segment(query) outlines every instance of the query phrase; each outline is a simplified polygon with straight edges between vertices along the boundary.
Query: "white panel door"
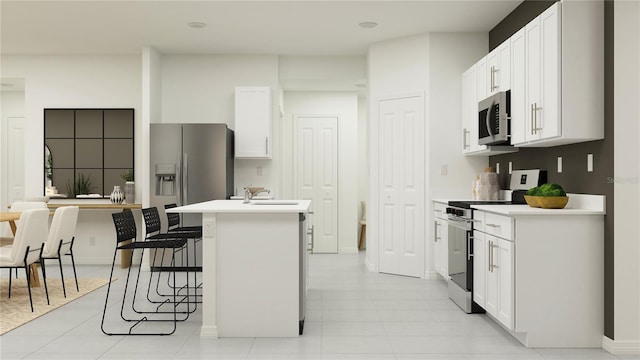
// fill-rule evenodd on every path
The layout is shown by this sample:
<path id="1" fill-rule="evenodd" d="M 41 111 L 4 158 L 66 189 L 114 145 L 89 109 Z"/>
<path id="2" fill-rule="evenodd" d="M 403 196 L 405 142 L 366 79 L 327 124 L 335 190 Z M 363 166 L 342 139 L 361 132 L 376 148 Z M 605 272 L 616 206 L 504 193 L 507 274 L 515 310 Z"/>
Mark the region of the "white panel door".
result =
<path id="1" fill-rule="evenodd" d="M 425 138 L 424 129 L 423 98 L 418 96 L 385 100 L 379 101 L 379 141 L 380 163 L 379 224 L 380 272 L 419 277 L 423 275 L 424 261 L 423 251 L 425 238 L 424 229 L 425 220 L 424 213 L 424 171 L 425 165 L 424 144 Z"/>
<path id="2" fill-rule="evenodd" d="M 25 199 L 25 153 L 24 118 L 20 117 L 8 117 L 8 123 L 7 146 L 7 168 L 8 204 Z M 44 159 L 44 151 L 42 155 Z M 44 183 L 44 176 L 43 178 L 43 185 Z M 42 191 L 44 192 L 44 185 Z"/>
<path id="3" fill-rule="evenodd" d="M 297 131 L 296 146 L 296 173 L 297 195 L 299 199 L 312 200 L 310 211 L 314 212 L 309 218 L 309 226 L 313 226 L 313 253 L 338 253 L 338 238 L 337 234 L 338 224 L 338 134 L 337 117 L 310 117 L 298 116 L 296 120 Z"/>

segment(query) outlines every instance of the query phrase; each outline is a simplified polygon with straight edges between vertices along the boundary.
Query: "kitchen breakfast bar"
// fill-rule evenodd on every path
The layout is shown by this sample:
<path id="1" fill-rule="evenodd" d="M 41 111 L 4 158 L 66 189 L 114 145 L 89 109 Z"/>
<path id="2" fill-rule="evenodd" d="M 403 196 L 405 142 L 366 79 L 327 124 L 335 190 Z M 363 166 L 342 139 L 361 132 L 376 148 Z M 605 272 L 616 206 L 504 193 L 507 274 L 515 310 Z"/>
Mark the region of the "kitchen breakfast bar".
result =
<path id="1" fill-rule="evenodd" d="M 167 209 L 167 212 L 184 213 L 201 213 L 203 226 L 202 261 L 202 320 L 201 337 L 215 338 L 220 337 L 297 337 L 303 330 L 306 297 L 307 257 L 306 246 L 307 232 L 306 219 L 311 202 L 307 200 L 253 200 L 247 204 L 237 200 L 216 200 Z"/>

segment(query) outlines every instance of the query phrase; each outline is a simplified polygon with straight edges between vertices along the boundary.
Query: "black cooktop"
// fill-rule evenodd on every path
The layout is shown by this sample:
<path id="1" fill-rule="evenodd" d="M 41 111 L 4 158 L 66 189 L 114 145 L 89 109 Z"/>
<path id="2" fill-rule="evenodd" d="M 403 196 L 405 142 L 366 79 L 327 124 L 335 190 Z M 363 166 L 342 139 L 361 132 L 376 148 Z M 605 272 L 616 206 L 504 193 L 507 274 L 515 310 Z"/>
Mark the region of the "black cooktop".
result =
<path id="1" fill-rule="evenodd" d="M 499 200 L 465 200 L 461 201 L 449 201 L 447 205 L 457 207 L 459 208 L 470 209 L 472 205 L 511 205 L 512 203 L 511 201 Z"/>

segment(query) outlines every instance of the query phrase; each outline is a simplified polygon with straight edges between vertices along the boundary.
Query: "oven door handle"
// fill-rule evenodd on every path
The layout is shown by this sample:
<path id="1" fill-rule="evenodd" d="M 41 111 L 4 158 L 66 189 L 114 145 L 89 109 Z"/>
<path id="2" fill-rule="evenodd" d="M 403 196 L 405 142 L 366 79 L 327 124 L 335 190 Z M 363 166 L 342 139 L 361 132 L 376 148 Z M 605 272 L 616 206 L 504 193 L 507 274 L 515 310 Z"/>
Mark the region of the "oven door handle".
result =
<path id="1" fill-rule="evenodd" d="M 467 244 L 467 261 L 470 261 L 472 256 L 474 256 L 474 255 L 471 251 L 471 240 L 473 239 L 473 235 L 472 237 L 471 232 L 467 232 L 466 236 Z"/>

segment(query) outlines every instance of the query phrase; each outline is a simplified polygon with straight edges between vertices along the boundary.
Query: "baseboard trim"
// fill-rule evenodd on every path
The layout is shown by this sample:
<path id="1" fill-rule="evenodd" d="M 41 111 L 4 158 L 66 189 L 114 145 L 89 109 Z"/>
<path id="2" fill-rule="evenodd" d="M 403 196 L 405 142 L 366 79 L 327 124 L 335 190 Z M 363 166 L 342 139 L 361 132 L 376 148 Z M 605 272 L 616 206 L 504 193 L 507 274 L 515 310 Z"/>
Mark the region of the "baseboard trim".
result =
<path id="1" fill-rule="evenodd" d="M 358 248 L 356 247 L 345 247 L 340 250 L 340 254 L 358 254 L 359 252 Z"/>
<path id="2" fill-rule="evenodd" d="M 365 257 L 365 266 L 367 267 L 368 271 L 373 272 L 377 272 L 377 268 L 376 268 L 375 264 L 371 263 L 368 258 Z"/>
<path id="3" fill-rule="evenodd" d="M 613 340 L 606 336 L 603 336 L 602 347 L 605 351 L 615 355 L 640 355 L 640 341 L 631 341 L 617 340 Z"/>
<path id="4" fill-rule="evenodd" d="M 212 338 L 217 339 L 218 335 L 217 326 L 207 326 L 203 325 L 201 328 L 200 335 L 201 338 Z"/>
<path id="5" fill-rule="evenodd" d="M 429 271 L 425 271 L 424 275 L 424 279 L 431 280 L 443 279 L 441 277 L 436 271 L 432 270 L 427 270 Z"/>

